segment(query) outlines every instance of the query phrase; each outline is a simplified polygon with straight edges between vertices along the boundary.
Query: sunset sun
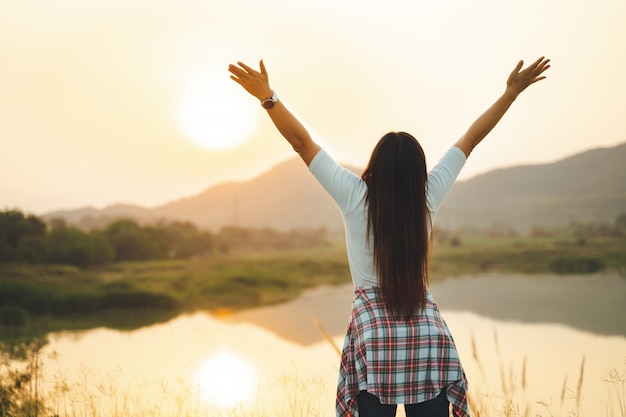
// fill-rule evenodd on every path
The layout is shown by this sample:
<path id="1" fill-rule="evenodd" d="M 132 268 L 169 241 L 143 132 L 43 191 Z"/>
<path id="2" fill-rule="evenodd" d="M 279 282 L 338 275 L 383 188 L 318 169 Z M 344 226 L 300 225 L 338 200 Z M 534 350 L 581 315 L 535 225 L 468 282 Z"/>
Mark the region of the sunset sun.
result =
<path id="1" fill-rule="evenodd" d="M 196 79 L 189 82 L 179 104 L 178 115 L 178 120 L 181 131 L 189 139 L 198 145 L 213 150 L 221 150 L 228 149 L 238 146 L 250 137 L 256 126 L 259 112 L 253 100 L 237 85 L 226 76 L 221 81 L 217 77 L 211 78 Z"/>

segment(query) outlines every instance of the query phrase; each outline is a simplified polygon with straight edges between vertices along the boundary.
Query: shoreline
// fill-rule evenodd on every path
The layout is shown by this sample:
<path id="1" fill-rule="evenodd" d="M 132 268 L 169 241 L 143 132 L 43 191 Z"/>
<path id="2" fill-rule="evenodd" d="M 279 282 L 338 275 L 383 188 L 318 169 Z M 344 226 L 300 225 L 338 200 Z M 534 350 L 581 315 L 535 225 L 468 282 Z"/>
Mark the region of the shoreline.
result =
<path id="1" fill-rule="evenodd" d="M 79 330 L 101 326 L 129 330 L 168 320 L 182 313 L 203 310 L 223 315 L 265 306 L 272 306 L 293 301 L 306 290 L 326 285 L 350 284 L 350 276 L 344 247 L 334 245 L 307 250 L 292 250 L 239 253 L 186 260 L 149 261 L 117 263 L 97 268 L 82 269 L 60 265 L 0 265 L 0 297 L 5 299 L 0 305 L 0 327 L 5 341 L 27 340 L 60 330 Z M 584 280 L 599 275 L 626 276 L 626 239 L 602 240 L 582 246 L 528 238 L 520 240 L 468 241 L 456 246 L 436 243 L 431 260 L 431 285 L 435 286 L 450 280 L 463 280 L 464 276 L 489 276 L 522 274 L 538 281 L 543 276 L 580 277 Z M 566 270 L 573 267 L 575 272 L 587 272 L 589 266 L 600 265 L 602 270 L 593 274 L 554 273 L 554 264 Z M 529 308 L 513 299 L 501 303 L 505 305 L 516 305 L 518 309 Z M 477 307 L 489 305 L 483 299 Z M 435 294 L 436 299 L 443 303 L 441 295 Z M 586 300 L 577 296 L 582 306 Z M 467 286 L 459 296 L 472 288 Z M 503 298 L 494 294 L 491 298 Z"/>

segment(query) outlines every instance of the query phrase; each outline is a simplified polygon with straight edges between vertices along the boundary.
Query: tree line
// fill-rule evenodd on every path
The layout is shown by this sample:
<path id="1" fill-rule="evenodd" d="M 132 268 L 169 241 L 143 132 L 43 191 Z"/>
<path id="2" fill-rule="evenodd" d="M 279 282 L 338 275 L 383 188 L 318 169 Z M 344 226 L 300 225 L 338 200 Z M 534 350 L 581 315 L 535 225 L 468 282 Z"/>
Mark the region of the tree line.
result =
<path id="1" fill-rule="evenodd" d="M 226 227 L 215 233 L 197 228 L 193 223 L 181 221 L 163 221 L 148 225 L 142 225 L 131 219 L 114 220 L 104 227 L 87 230 L 71 225 L 60 218 L 47 223 L 35 215 L 26 214 L 19 210 L 0 210 L 0 263 L 51 264 L 73 265 L 81 268 L 108 264 L 113 262 L 174 259 L 184 259 L 215 254 L 226 254 L 243 251 L 287 250 L 323 246 L 327 244 L 327 232 L 324 228 L 312 230 L 305 229 L 283 232 L 270 229 L 259 229 L 235 227 Z"/>
<path id="2" fill-rule="evenodd" d="M 0 213 L 0 263 L 15 262 L 33 264 L 66 264 L 81 267 L 101 265 L 119 261 L 129 261 L 186 258 L 209 253 L 213 250 L 214 238 L 210 232 L 198 230 L 195 225 L 188 222 L 172 222 L 143 226 L 130 219 L 123 219 L 112 222 L 104 228 L 87 231 L 67 224 L 64 220 L 53 220 L 48 224 L 37 216 L 25 214 L 18 210 L 5 210 Z"/>

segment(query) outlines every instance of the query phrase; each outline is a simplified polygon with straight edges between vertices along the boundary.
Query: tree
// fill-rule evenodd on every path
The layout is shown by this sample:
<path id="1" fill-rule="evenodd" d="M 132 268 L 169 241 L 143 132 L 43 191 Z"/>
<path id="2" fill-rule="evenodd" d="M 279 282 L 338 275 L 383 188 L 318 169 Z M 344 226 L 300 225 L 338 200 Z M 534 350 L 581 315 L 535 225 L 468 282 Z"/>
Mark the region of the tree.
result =
<path id="1" fill-rule="evenodd" d="M 113 262 L 115 259 L 115 248 L 102 231 L 92 231 L 89 235 L 91 250 L 91 264 L 96 265 L 101 265 Z"/>
<path id="2" fill-rule="evenodd" d="M 75 227 L 67 226 L 63 220 L 58 220 L 53 222 L 51 230 L 48 237 L 48 244 L 49 250 L 48 257 L 48 261 L 52 263 L 67 264 L 83 267 L 91 265 L 93 249 L 89 235 L 83 231 Z"/>
<path id="3" fill-rule="evenodd" d="M 46 263 L 48 256 L 48 240 L 46 236 L 32 235 L 26 235 L 21 237 L 15 252 L 15 260 L 19 262 L 32 263 Z"/>
<path id="4" fill-rule="evenodd" d="M 41 242 L 41 238 L 46 237 L 46 225 L 42 220 L 35 216 L 31 215 L 24 215 L 20 210 L 5 210 L 0 213 L 0 261 L 15 261 L 19 251 L 27 258 L 40 256 L 42 254 L 34 248 L 37 246 L 41 249 L 40 245 L 33 242 Z M 23 241 L 21 250 L 17 249 Z M 26 251 L 31 254 L 26 256 Z"/>
<path id="5" fill-rule="evenodd" d="M 205 254 L 211 252 L 213 247 L 213 236 L 208 232 L 200 232 L 195 225 L 189 222 L 184 222 L 177 221 L 166 224 L 159 225 L 157 229 L 163 238 L 167 248 L 166 256 L 178 259 L 185 259 L 195 255 Z"/>
<path id="6" fill-rule="evenodd" d="M 127 219 L 114 222 L 105 228 L 104 234 L 115 249 L 115 259 L 120 261 L 131 260 L 141 260 L 154 259 L 158 258 L 159 250 L 159 243 L 154 240 L 154 235 L 142 228 L 135 222 Z"/>

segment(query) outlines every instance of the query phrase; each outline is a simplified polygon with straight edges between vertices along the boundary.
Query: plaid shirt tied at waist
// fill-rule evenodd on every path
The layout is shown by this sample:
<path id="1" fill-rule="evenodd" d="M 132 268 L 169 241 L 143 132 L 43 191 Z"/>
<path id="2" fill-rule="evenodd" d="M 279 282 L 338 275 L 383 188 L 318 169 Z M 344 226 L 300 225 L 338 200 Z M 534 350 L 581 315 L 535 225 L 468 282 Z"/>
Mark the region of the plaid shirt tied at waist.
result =
<path id="1" fill-rule="evenodd" d="M 427 300 L 422 313 L 408 320 L 394 320 L 385 307 L 377 287 L 356 287 L 354 293 L 352 311 L 342 353 L 336 402 L 337 417 L 359 417 L 356 397 L 360 391 L 366 391 L 378 397 L 383 404 L 410 404 L 419 403 L 435 398 L 445 388 L 455 417 L 469 417 L 466 394 L 467 382 L 453 339 L 429 291 L 427 291 Z"/>

